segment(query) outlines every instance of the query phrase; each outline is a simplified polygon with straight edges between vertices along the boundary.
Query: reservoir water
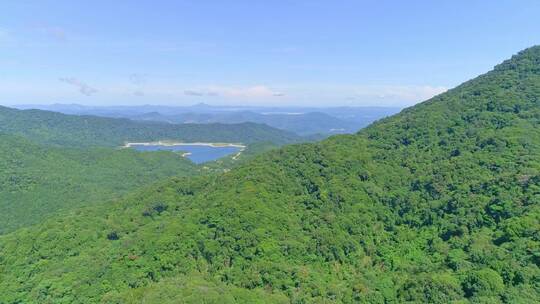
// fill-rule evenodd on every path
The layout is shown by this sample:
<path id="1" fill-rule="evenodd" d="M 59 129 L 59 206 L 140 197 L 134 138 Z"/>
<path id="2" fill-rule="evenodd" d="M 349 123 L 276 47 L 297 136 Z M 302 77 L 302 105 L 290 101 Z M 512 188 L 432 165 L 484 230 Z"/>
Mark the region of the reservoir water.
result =
<path id="1" fill-rule="evenodd" d="M 197 144 L 166 145 L 136 144 L 132 144 L 129 146 L 139 151 L 157 151 L 161 150 L 181 152 L 186 153 L 185 157 L 189 158 L 193 163 L 199 164 L 211 161 L 233 154 L 240 152 L 243 148 L 239 146 L 216 146 Z"/>

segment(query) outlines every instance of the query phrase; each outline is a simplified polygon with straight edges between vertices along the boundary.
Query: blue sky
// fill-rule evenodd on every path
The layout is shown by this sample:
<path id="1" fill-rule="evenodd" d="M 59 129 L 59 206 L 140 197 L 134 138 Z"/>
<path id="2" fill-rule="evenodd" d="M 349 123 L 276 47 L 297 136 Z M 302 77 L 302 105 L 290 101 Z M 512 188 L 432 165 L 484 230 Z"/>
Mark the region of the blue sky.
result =
<path id="1" fill-rule="evenodd" d="M 2 1 L 0 7 L 0 105 L 24 104 L 77 103 L 92 105 L 127 105 L 150 104 L 185 105 L 197 103 L 247 105 L 310 105 L 314 106 L 361 105 L 407 106 L 423 100 L 489 70 L 496 64 L 522 49 L 540 43 L 540 1 L 317 1 L 272 0 L 228 1 L 143 1 L 44 1 Z"/>

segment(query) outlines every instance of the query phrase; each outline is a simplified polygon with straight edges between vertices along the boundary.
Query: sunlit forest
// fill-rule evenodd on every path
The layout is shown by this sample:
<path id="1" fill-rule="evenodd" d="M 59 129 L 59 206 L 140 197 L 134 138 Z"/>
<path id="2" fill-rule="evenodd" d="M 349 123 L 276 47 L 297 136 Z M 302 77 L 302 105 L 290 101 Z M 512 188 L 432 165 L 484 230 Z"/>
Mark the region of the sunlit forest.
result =
<path id="1" fill-rule="evenodd" d="M 142 302 L 162 303 L 195 302 L 220 303 L 255 302 L 434 303 L 466 302 L 485 303 L 533 303 L 540 297 L 540 224 L 539 145 L 540 47 L 533 47 L 523 51 L 483 75 L 396 115 L 382 120 L 353 135 L 338 135 L 318 143 L 291 145 L 256 156 L 225 173 L 170 179 L 134 192 L 119 200 L 99 203 L 46 220 L 42 223 L 0 237 L 0 301 L 7 303 L 44 302 L 64 303 L 81 302 L 131 303 Z"/>

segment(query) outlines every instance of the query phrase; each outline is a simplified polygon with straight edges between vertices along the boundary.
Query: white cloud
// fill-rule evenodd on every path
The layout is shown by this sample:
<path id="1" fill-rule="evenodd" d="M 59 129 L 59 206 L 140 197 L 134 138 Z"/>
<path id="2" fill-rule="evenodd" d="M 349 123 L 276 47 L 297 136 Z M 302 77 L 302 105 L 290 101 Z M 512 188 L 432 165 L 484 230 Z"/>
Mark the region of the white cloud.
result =
<path id="1" fill-rule="evenodd" d="M 143 103 L 162 104 L 193 104 L 195 97 L 203 102 L 219 105 L 256 105 L 279 106 L 339 106 L 343 105 L 358 106 L 409 106 L 428 99 L 445 91 L 446 87 L 429 85 L 396 85 L 336 84 L 314 83 L 243 86 L 186 84 L 179 81 L 153 81 L 144 85 L 144 88 L 124 79 L 87 79 L 92 81 L 92 85 L 73 77 L 64 77 L 60 83 L 57 79 L 28 81 L 17 79 L 0 78 L 0 86 L 3 102 L 19 103 L 54 102 L 73 102 L 110 104 L 112 99 L 116 104 L 139 104 Z M 93 96 L 90 100 L 85 96 Z M 138 77 L 134 77 L 138 83 Z"/>
<path id="2" fill-rule="evenodd" d="M 377 85 L 375 86 L 360 86 L 356 88 L 354 96 L 365 98 L 373 97 L 372 98 L 391 100 L 399 100 L 403 102 L 418 102 L 426 100 L 434 96 L 447 91 L 447 88 L 442 86 L 416 85 Z"/>
<path id="3" fill-rule="evenodd" d="M 237 87 L 215 86 L 211 86 L 202 88 L 185 90 L 183 94 L 190 96 L 216 96 L 228 98 L 251 98 L 255 99 L 259 98 L 280 97 L 285 95 L 284 93 L 276 91 L 266 86 L 262 85 L 256 85 L 258 86 L 244 87 Z"/>
<path id="4" fill-rule="evenodd" d="M 207 96 L 207 92 L 194 90 L 184 90 L 184 95 L 190 96 L 194 96 L 198 97 Z"/>
<path id="5" fill-rule="evenodd" d="M 133 84 L 137 86 L 139 86 L 144 85 L 147 81 L 147 75 L 143 74 L 133 73 L 129 75 L 129 81 Z"/>
<path id="6" fill-rule="evenodd" d="M 87 96 L 90 96 L 96 93 L 97 93 L 98 90 L 79 80 L 73 77 L 67 77 L 63 78 L 58 79 L 63 82 L 74 86 L 78 88 L 80 93 Z"/>

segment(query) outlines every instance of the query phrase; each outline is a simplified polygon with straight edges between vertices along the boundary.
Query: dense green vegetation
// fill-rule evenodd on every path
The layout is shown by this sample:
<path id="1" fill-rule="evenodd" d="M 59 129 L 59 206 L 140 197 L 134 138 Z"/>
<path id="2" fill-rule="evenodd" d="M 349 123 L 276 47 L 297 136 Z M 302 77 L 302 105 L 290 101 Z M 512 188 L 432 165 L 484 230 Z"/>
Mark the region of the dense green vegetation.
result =
<path id="1" fill-rule="evenodd" d="M 265 125 L 252 123 L 232 124 L 172 124 L 156 122 L 137 122 L 126 119 L 69 115 L 53 112 L 38 110 L 18 110 L 4 107 L 0 107 L 0 133 L 16 135 L 27 138 L 38 143 L 61 146 L 78 147 L 105 146 L 113 147 L 122 145 L 126 142 L 144 142 L 162 140 L 172 140 L 188 142 L 224 142 L 248 144 L 267 141 L 277 144 L 300 142 L 302 138 L 292 133 L 276 129 Z"/>
<path id="2" fill-rule="evenodd" d="M 537 303 L 540 293 L 540 46 L 525 50 L 486 74 L 397 115 L 381 121 L 354 135 L 335 136 L 321 143 L 290 146 L 260 155 L 225 174 L 185 178 L 176 178 L 134 193 L 116 202 L 73 211 L 33 227 L 21 229 L 0 238 L 0 303 L 139 303 L 144 301 L 156 303 L 288 302 L 297 303 L 359 302 L 364 303 Z"/>
<path id="3" fill-rule="evenodd" d="M 163 178 L 173 176 L 188 176 L 197 174 L 201 171 L 196 165 L 174 153 L 167 152 L 141 153 L 129 149 L 117 150 L 102 148 L 81 149 L 51 148 L 34 144 L 24 139 L 7 135 L 0 135 L 0 234 L 13 229 L 35 223 L 56 212 L 119 197 L 129 191 Z"/>
<path id="4" fill-rule="evenodd" d="M 167 177 L 176 176 L 191 176 L 201 174 L 211 174 L 226 171 L 264 151 L 276 148 L 276 144 L 269 142 L 256 142 L 249 145 L 238 157 L 228 156 L 216 161 L 197 166 L 187 159 L 180 157 L 180 153 L 166 152 L 140 152 L 130 149 L 113 149 L 104 147 L 70 148 L 36 144 L 25 138 L 0 133 L 0 235 L 21 227 L 37 223 L 54 214 L 82 206 L 118 199 L 125 193 Z"/>
<path id="5" fill-rule="evenodd" d="M 24 111 L 0 107 L 0 234 L 39 222 L 51 215 L 78 207 L 120 198 L 123 194 L 166 177 L 177 176 L 190 176 L 201 173 L 210 173 L 230 168 L 255 154 L 264 146 L 273 146 L 298 141 L 300 136 L 257 124 L 222 125 L 218 124 L 200 125 L 187 124 L 179 125 L 156 123 L 135 122 L 125 119 L 102 118 L 91 116 L 76 116 L 37 110 Z M 241 142 L 249 144 L 246 150 L 237 161 L 227 157 L 218 162 L 199 167 L 173 153 L 168 152 L 152 153 L 141 153 L 130 150 L 114 150 L 109 147 L 117 147 L 128 141 L 168 140 L 187 141 Z"/>

